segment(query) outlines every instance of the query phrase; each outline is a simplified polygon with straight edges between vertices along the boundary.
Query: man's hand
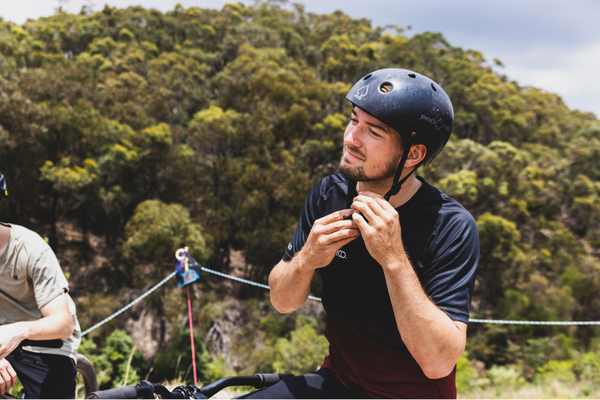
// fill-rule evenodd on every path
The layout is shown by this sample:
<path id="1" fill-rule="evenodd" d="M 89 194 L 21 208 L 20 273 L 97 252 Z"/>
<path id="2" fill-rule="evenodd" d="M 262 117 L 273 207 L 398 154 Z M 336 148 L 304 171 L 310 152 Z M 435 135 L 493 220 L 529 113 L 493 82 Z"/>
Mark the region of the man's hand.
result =
<path id="1" fill-rule="evenodd" d="M 14 386 L 15 386 L 16 382 L 17 375 L 11 364 L 5 359 L 0 359 L 0 394 L 4 395 L 7 392 Z"/>
<path id="2" fill-rule="evenodd" d="M 361 233 L 367 249 L 369 253 L 380 265 L 384 266 L 388 265 L 391 260 L 397 260 L 404 252 L 402 247 L 401 228 L 397 211 L 381 196 L 372 192 L 366 191 L 361 193 L 355 198 L 351 208 L 360 212 L 366 217 L 362 218 L 359 214 L 354 214 L 353 218 Z"/>
<path id="3" fill-rule="evenodd" d="M 286 313 L 297 309 L 302 306 L 308 297 L 310 286 L 315 270 L 326 266 L 331 262 L 339 249 L 360 235 L 357 225 L 350 217 L 355 211 L 350 209 L 338 211 L 315 221 L 303 248 L 288 262 L 282 260 L 274 267 L 269 276 L 270 294 L 271 303 L 280 313 Z"/>
<path id="4" fill-rule="evenodd" d="M 26 339 L 24 327 L 22 323 L 15 323 L 11 324 L 0 326 L 0 360 L 4 359 L 8 355 L 20 344 L 22 340 Z"/>
<path id="5" fill-rule="evenodd" d="M 304 246 L 298 255 L 300 259 L 300 265 L 306 268 L 315 270 L 329 265 L 335 256 L 338 250 L 348 243 L 360 236 L 360 232 L 356 223 L 351 218 L 343 219 L 346 215 L 350 216 L 354 211 L 350 209 L 332 213 L 315 221 Z"/>

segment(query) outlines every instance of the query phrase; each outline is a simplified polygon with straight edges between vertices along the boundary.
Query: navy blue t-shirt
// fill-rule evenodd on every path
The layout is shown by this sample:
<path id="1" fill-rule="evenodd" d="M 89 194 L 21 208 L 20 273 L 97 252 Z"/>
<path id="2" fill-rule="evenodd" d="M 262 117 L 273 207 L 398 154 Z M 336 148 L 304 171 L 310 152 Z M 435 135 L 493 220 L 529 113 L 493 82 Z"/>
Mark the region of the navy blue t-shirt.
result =
<path id="1" fill-rule="evenodd" d="M 317 270 L 322 274 L 323 286 L 321 295 L 327 315 L 326 335 L 330 343 L 330 353 L 323 365 L 331 369 L 347 386 L 368 397 L 404 397 L 408 384 L 430 384 L 407 350 L 399 335 L 382 268 L 368 253 L 361 236 L 340 249 L 329 266 Z M 396 209 L 399 215 L 404 247 L 425 292 L 433 302 L 453 320 L 468 323 L 471 297 L 479 254 L 479 241 L 476 223 L 471 215 L 457 202 L 419 177 L 422 185 L 409 201 Z M 309 193 L 297 229 L 282 259 L 287 262 L 303 247 L 315 220 L 340 210 L 349 208 L 356 194 L 356 183 L 340 174 L 323 178 Z M 438 381 L 436 393 L 425 393 L 430 397 L 446 397 L 450 395 L 445 386 L 453 385 L 454 375 L 451 383 Z M 408 392 L 409 396 L 417 396 L 418 392 Z M 404 384 L 402 394 L 398 385 Z"/>

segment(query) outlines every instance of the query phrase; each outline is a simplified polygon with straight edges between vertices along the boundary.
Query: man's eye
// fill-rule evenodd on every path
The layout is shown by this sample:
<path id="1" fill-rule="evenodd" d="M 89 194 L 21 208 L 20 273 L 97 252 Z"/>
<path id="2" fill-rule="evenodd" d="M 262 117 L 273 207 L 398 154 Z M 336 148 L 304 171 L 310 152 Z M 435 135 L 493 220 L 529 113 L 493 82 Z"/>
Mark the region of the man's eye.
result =
<path id="1" fill-rule="evenodd" d="M 374 136 L 379 137 L 383 137 L 374 131 L 372 130 L 371 130 L 370 131 Z"/>

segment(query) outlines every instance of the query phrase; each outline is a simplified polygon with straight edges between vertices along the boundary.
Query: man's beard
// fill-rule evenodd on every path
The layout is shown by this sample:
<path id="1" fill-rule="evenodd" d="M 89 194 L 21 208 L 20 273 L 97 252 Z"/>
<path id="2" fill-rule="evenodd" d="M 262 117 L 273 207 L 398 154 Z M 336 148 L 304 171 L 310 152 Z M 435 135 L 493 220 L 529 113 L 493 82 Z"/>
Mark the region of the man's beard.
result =
<path id="1" fill-rule="evenodd" d="M 359 182 L 372 182 L 384 180 L 394 177 L 397 170 L 399 161 L 395 160 L 388 162 L 381 171 L 377 171 L 370 175 L 367 175 L 364 170 L 363 166 L 352 166 L 343 163 L 343 155 L 339 165 L 339 172 L 348 178 L 348 179 Z"/>

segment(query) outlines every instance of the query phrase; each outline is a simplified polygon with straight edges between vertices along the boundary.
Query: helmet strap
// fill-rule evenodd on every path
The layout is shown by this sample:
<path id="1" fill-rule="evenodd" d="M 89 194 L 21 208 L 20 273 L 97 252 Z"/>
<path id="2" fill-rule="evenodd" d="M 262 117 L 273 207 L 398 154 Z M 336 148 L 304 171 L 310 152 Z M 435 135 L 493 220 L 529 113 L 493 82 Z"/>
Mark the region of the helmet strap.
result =
<path id="1" fill-rule="evenodd" d="M 400 180 L 401 175 L 406 161 L 410 152 L 411 145 L 407 143 L 404 148 L 402 156 L 394 178 L 393 184 L 390 190 L 384 195 L 384 198 L 387 202 L 393 196 L 397 194 L 400 190 L 404 182 L 415 172 L 422 162 L 421 162 L 409 173 L 405 177 Z"/>

